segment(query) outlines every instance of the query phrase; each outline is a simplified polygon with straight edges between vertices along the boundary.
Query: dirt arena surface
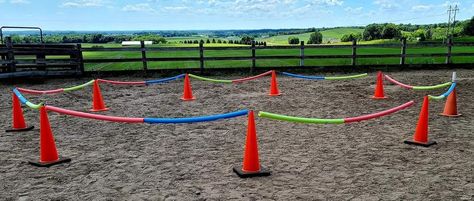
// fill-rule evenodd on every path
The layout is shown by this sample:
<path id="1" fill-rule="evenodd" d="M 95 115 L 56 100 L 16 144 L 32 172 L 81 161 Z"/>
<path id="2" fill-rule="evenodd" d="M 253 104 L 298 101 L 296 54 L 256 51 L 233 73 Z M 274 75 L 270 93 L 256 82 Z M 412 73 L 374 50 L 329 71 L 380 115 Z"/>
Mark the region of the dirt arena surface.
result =
<path id="1" fill-rule="evenodd" d="M 474 200 L 474 127 L 473 122 L 474 70 L 456 70 L 459 78 L 458 95 L 458 107 L 463 116 L 458 118 L 447 118 L 438 115 L 444 106 L 444 101 L 430 101 L 429 136 L 439 144 L 428 148 L 406 145 L 403 140 L 411 138 L 416 126 L 423 96 L 427 94 L 436 95 L 444 93 L 448 88 L 431 91 L 411 91 L 385 83 L 386 100 L 371 100 L 375 83 L 375 72 L 364 78 L 344 81 L 311 81 L 279 76 L 278 81 L 282 97 L 268 97 L 270 77 L 240 84 L 218 84 L 191 79 L 196 101 L 184 102 L 179 99 L 182 94 L 182 80 L 147 87 L 101 84 L 102 93 L 109 110 L 100 114 L 135 117 L 183 117 L 216 114 L 245 109 L 305 117 L 336 118 L 352 117 L 385 110 L 415 99 L 415 106 L 388 116 L 358 123 L 335 125 L 302 124 L 256 118 L 261 164 L 273 171 L 270 177 L 242 179 L 232 172 L 232 166 L 241 165 L 246 131 L 247 116 L 211 122 L 191 124 L 123 124 L 78 118 L 49 112 L 49 118 L 60 155 L 72 158 L 71 163 L 45 168 L 33 167 L 26 162 L 39 160 L 39 112 L 23 107 L 27 122 L 36 127 L 34 131 L 19 133 L 1 133 L 0 138 L 0 200 L 292 200 Z M 82 90 L 64 94 L 38 96 L 23 94 L 33 103 L 44 101 L 49 105 L 86 112 L 91 106 L 92 86 Z M 399 81 L 413 85 L 433 85 L 450 81 L 452 70 L 416 71 L 387 73 Z M 92 78 L 50 80 L 42 84 L 17 84 L 18 87 L 43 90 L 66 87 L 84 83 Z M 1 85 L 1 126 L 5 129 L 11 126 L 11 85 Z M 137 81 L 141 78 L 117 77 L 113 80 Z M 234 79 L 238 76 L 221 76 L 217 79 Z"/>

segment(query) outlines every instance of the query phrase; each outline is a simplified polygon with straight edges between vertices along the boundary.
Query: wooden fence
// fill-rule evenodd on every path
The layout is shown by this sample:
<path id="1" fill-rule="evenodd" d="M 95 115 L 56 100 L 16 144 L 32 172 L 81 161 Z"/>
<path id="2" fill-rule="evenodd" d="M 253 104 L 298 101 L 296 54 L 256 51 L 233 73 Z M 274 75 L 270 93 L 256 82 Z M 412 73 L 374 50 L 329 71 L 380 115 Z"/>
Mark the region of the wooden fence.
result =
<path id="1" fill-rule="evenodd" d="M 474 53 L 452 53 L 452 46 L 466 46 L 473 47 L 474 43 L 454 43 L 450 39 L 446 44 L 442 43 L 431 43 L 409 44 L 410 47 L 441 47 L 446 48 L 446 53 L 429 53 L 407 54 L 407 41 L 403 40 L 398 44 L 375 44 L 371 45 L 359 44 L 355 41 L 350 45 L 306 45 L 302 41 L 300 45 L 286 46 L 256 46 L 254 41 L 250 46 L 207 47 L 202 43 L 197 47 L 145 47 L 143 40 L 140 47 L 103 48 L 103 47 L 82 48 L 80 44 L 75 45 L 65 44 L 43 44 L 13 45 L 9 42 L 5 45 L 0 45 L 0 54 L 3 58 L 0 62 L 2 68 L 2 72 L 15 72 L 19 68 L 33 68 L 37 70 L 44 70 L 49 71 L 56 69 L 66 70 L 80 74 L 84 73 L 84 64 L 93 63 L 142 62 L 142 70 L 146 73 L 149 71 L 148 62 L 189 61 L 199 61 L 199 69 L 193 69 L 198 70 L 202 73 L 206 70 L 205 61 L 225 61 L 234 60 L 251 61 L 251 66 L 247 67 L 252 73 L 257 69 L 256 62 L 262 60 L 299 60 L 299 65 L 290 67 L 301 68 L 321 67 L 319 66 L 309 66 L 305 65 L 305 60 L 310 59 L 351 59 L 350 66 L 359 66 L 356 59 L 363 58 L 399 58 L 399 66 L 406 66 L 406 58 L 435 57 L 445 57 L 444 64 L 451 65 L 453 56 L 474 56 Z M 83 58 L 83 52 L 115 52 L 118 51 L 124 51 L 141 53 L 141 58 Z M 309 55 L 305 54 L 305 50 L 315 48 L 350 48 L 353 53 L 344 55 Z M 199 52 L 199 56 L 187 57 L 149 57 L 146 53 L 162 51 L 195 51 Z M 205 57 L 204 53 L 209 50 L 218 50 L 222 51 L 235 50 L 250 50 L 251 53 L 247 56 L 231 56 Z M 299 49 L 299 55 L 283 55 L 257 56 L 256 52 L 260 50 L 268 50 L 270 49 Z M 375 48 L 400 48 L 400 54 L 358 54 L 358 50 L 362 48 Z M 15 57 L 18 55 L 32 55 L 36 58 L 23 59 Z M 67 56 L 70 58 L 46 58 L 47 55 L 54 56 Z"/>
<path id="2" fill-rule="evenodd" d="M 6 37 L 5 44 L 0 44 L 0 78 L 3 78 L 2 75 L 9 74 L 5 77 L 15 76 L 15 73 L 22 76 L 39 75 L 81 75 L 84 71 L 84 66 L 81 49 L 81 45 L 71 44 L 13 44 L 10 37 Z"/>
<path id="3" fill-rule="evenodd" d="M 250 46 L 220 47 L 204 47 L 203 43 L 199 44 L 199 47 L 145 47 L 142 40 L 140 48 L 127 47 L 125 48 L 82 48 L 82 51 L 92 52 L 103 51 L 107 52 L 114 51 L 141 51 L 142 58 L 94 59 L 85 59 L 84 63 L 103 63 L 126 62 L 143 62 L 143 72 L 148 70 L 147 62 L 172 61 L 199 61 L 199 69 L 202 73 L 206 70 L 205 61 L 218 61 L 241 60 L 251 61 L 250 71 L 254 72 L 256 68 L 256 60 L 276 60 L 299 59 L 299 66 L 290 66 L 293 67 L 320 67 L 318 66 L 305 66 L 305 59 L 351 59 L 351 66 L 357 66 L 357 59 L 362 58 L 391 58 L 396 57 L 400 58 L 399 65 L 406 65 L 406 58 L 423 57 L 445 57 L 445 64 L 452 64 L 452 56 L 474 56 L 474 53 L 452 53 L 452 48 L 454 45 L 459 46 L 474 46 L 474 43 L 458 43 L 454 44 L 450 39 L 447 44 L 437 43 L 432 43 L 410 44 L 410 47 L 446 47 L 446 53 L 432 53 L 406 54 L 408 45 L 406 40 L 402 40 L 400 44 L 376 44 L 370 45 L 358 44 L 354 40 L 351 45 L 306 45 L 302 41 L 300 45 L 284 46 L 256 46 L 254 41 Z M 352 54 L 348 55 L 305 55 L 305 49 L 312 49 L 315 48 L 352 48 Z M 147 57 L 147 52 L 155 52 L 157 51 L 199 51 L 199 57 L 165 57 L 153 58 Z M 208 50 L 219 50 L 223 51 L 230 50 L 252 50 L 248 56 L 231 56 L 205 57 L 204 52 Z M 300 54 L 292 56 L 286 55 L 264 56 L 257 56 L 256 51 L 268 49 L 299 49 Z M 400 54 L 358 54 L 357 50 L 361 48 L 372 48 L 374 47 L 381 48 L 396 47 L 400 47 Z"/>

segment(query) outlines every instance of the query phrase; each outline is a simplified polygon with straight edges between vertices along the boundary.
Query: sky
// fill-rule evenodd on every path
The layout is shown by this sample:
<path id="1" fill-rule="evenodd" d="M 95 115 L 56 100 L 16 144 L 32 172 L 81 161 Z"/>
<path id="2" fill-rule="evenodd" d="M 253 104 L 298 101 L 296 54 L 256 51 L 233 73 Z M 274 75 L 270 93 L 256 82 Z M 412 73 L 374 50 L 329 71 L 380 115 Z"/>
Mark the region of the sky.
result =
<path id="1" fill-rule="evenodd" d="M 189 30 L 210 30 L 233 29 L 297 28 L 351 26 L 362 26 L 372 23 L 383 23 L 388 22 L 397 23 L 426 24 L 444 22 L 448 20 L 447 9 L 449 5 L 458 5 L 460 9 L 456 19 L 470 19 L 474 14 L 474 0 L 456 0 L 452 1 L 440 0 L 115 0 L 0 0 L 0 26 L 38 26 L 46 30 Z"/>

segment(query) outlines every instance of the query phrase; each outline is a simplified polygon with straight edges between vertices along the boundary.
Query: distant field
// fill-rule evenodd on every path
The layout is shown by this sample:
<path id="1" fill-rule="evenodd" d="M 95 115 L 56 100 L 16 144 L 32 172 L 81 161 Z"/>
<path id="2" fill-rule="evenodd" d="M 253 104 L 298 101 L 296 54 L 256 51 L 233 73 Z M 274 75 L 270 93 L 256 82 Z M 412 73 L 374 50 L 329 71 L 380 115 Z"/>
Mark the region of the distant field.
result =
<path id="1" fill-rule="evenodd" d="M 340 38 L 345 34 L 354 33 L 362 33 L 364 29 L 348 28 L 335 28 L 337 29 L 333 29 L 322 31 L 321 32 L 323 36 L 323 43 L 327 43 L 328 41 L 335 42 L 339 42 Z M 288 37 L 292 36 L 297 37 L 301 40 L 306 41 L 304 42 L 308 41 L 311 33 L 302 33 L 304 34 L 283 35 L 275 36 L 266 38 L 256 39 L 259 41 L 264 41 L 268 43 L 266 44 L 273 45 L 288 45 Z"/>
<path id="2" fill-rule="evenodd" d="M 132 62 L 130 63 L 110 63 L 94 64 L 90 63 L 86 64 L 86 70 L 136 70 L 142 68 L 142 62 Z M 90 59 L 117 58 L 141 58 L 141 52 L 116 51 L 118 52 L 84 52 L 84 59 Z M 199 68 L 199 61 L 169 61 L 165 62 L 148 62 L 149 69 L 174 69 L 195 68 Z M 153 58 L 166 57 L 198 57 L 200 53 L 196 50 L 190 51 L 169 51 L 147 52 L 147 57 Z M 307 48 L 304 55 L 351 55 L 351 48 L 335 48 L 313 49 Z M 299 65 L 299 59 L 272 59 L 270 60 L 257 60 L 256 65 L 259 67 L 295 66 Z M 206 57 L 211 57 L 250 56 L 252 51 L 248 50 L 208 50 L 204 52 Z M 305 65 L 310 66 L 321 66 L 344 65 L 350 64 L 350 59 L 305 59 Z M 251 61 L 205 61 L 205 68 L 222 67 L 230 68 L 237 67 L 247 67 L 251 66 Z M 386 47 L 388 48 L 360 48 L 357 50 L 359 55 L 388 54 L 400 54 L 400 48 Z M 300 49 L 267 49 L 265 50 L 257 50 L 255 55 L 260 56 L 292 55 L 298 56 Z M 398 57 L 392 58 L 381 58 L 359 59 L 356 62 L 361 65 L 380 64 L 396 64 L 400 61 Z M 446 47 L 422 47 L 420 48 L 407 48 L 407 54 L 427 53 L 446 53 Z M 424 64 L 441 63 L 445 60 L 444 56 L 434 58 L 406 58 L 407 64 Z M 453 53 L 474 53 L 474 48 L 470 47 L 453 47 Z M 474 57 L 453 57 L 453 63 L 468 63 L 473 61 Z"/>
<path id="3" fill-rule="evenodd" d="M 130 63 L 108 63 L 96 64 L 90 63 L 86 64 L 86 70 L 136 70 L 142 68 L 142 62 L 132 62 Z M 141 52 L 113 51 L 106 52 L 84 52 L 84 59 L 127 58 L 141 58 Z M 199 61 L 168 61 L 166 62 L 149 62 L 147 66 L 151 69 L 166 69 L 199 68 Z M 199 50 L 193 50 L 191 51 L 163 51 L 147 52 L 147 57 L 151 58 L 168 57 L 199 57 Z M 232 57 L 251 56 L 251 49 L 246 50 L 204 50 L 205 57 Z M 188 40 L 208 40 L 203 36 L 198 36 L 194 37 L 180 37 L 166 38 L 171 43 L 165 44 L 156 44 L 147 47 L 198 47 L 198 44 L 182 44 L 181 41 Z M 305 48 L 305 55 L 351 55 L 351 48 L 329 48 L 317 49 Z M 270 60 L 257 60 L 256 65 L 259 67 L 295 66 L 299 65 L 299 59 L 272 59 Z M 305 66 L 319 66 L 348 65 L 352 61 L 349 59 L 305 59 Z M 205 61 L 205 68 L 224 67 L 228 68 L 239 67 L 247 67 L 251 66 L 251 61 Z M 284 55 L 295 56 L 299 55 L 299 49 L 259 49 L 255 52 L 257 56 L 279 56 Z M 325 41 L 339 39 L 344 34 L 364 31 L 361 29 L 340 28 L 323 31 L 322 33 Z M 396 47 L 378 48 L 358 48 L 356 52 L 360 55 L 366 54 L 370 55 L 377 54 L 400 54 L 400 48 Z M 358 65 L 383 64 L 396 64 L 400 62 L 398 57 L 391 58 L 381 58 L 357 59 Z M 419 47 L 415 48 L 408 46 L 407 54 L 427 53 L 446 53 L 446 47 Z M 445 57 L 438 57 L 434 58 L 406 58 L 407 64 L 422 64 L 441 63 L 445 61 Z M 256 41 L 266 41 L 268 46 L 275 45 L 287 45 L 287 39 L 289 35 L 283 35 L 260 39 Z M 399 44 L 399 40 L 374 40 L 372 41 L 360 41 L 359 44 L 387 44 L 392 43 Z M 453 53 L 474 53 L 474 48 L 470 47 L 453 47 Z M 453 63 L 469 63 L 473 61 L 474 57 L 453 57 Z M 114 48 L 123 47 L 119 44 L 83 44 L 83 47 L 100 46 L 110 48 Z M 248 46 L 246 45 L 209 43 L 204 45 L 204 47 L 215 47 Z M 474 37 L 463 37 L 461 38 L 455 38 L 455 42 L 474 42 Z M 292 35 L 300 38 L 300 40 L 308 40 L 310 33 Z M 351 44 L 349 43 L 338 43 L 336 44 Z"/>

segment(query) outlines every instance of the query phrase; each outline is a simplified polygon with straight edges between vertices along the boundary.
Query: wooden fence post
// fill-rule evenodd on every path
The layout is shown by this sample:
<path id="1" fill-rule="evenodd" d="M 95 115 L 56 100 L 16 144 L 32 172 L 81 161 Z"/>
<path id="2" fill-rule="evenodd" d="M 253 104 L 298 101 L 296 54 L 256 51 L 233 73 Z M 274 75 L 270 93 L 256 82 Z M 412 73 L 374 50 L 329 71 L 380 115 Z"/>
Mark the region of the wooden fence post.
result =
<path id="1" fill-rule="evenodd" d="M 352 42 L 352 54 L 351 65 L 354 66 L 356 65 L 357 45 L 357 41 L 355 38 Z"/>
<path id="2" fill-rule="evenodd" d="M 447 64 L 451 64 L 452 63 L 451 56 L 452 52 L 452 48 L 453 42 L 451 36 L 449 39 L 448 37 L 447 44 L 447 52 L 446 59 L 445 63 Z"/>
<path id="3" fill-rule="evenodd" d="M 401 50 L 400 65 L 405 65 L 406 57 L 406 52 L 407 42 L 406 38 L 402 38 L 401 44 L 402 42 Z"/>
<path id="4" fill-rule="evenodd" d="M 300 44 L 300 67 L 303 67 L 304 65 L 304 41 L 301 41 Z"/>
<path id="5" fill-rule="evenodd" d="M 8 66 L 8 71 L 11 72 L 16 72 L 16 68 L 14 52 L 12 48 L 13 48 L 12 39 L 11 37 L 5 37 L 5 44 L 7 49 L 7 53 L 6 60 L 10 61 L 9 62 L 7 66 Z"/>
<path id="6" fill-rule="evenodd" d="M 145 43 L 144 41 L 140 41 L 141 48 L 142 62 L 143 70 L 146 77 L 147 75 L 147 69 L 148 71 L 147 64 L 147 59 L 146 54 Z"/>
<path id="7" fill-rule="evenodd" d="M 203 74 L 204 72 L 204 52 L 203 43 L 202 40 L 199 44 L 199 48 L 200 60 L 200 73 Z"/>
<path id="8" fill-rule="evenodd" d="M 252 41 L 251 46 L 252 44 L 251 48 L 252 52 L 252 62 L 251 73 L 254 73 L 255 72 L 256 62 L 256 52 L 255 41 Z"/>
<path id="9" fill-rule="evenodd" d="M 77 45 L 77 60 L 79 67 L 79 69 L 81 73 L 81 75 L 84 74 L 84 64 L 83 57 L 82 46 L 79 42 Z"/>

